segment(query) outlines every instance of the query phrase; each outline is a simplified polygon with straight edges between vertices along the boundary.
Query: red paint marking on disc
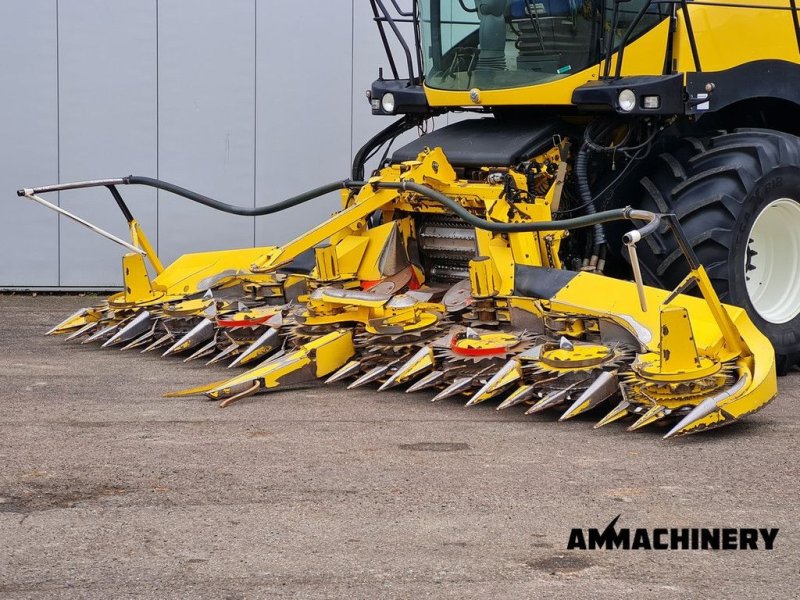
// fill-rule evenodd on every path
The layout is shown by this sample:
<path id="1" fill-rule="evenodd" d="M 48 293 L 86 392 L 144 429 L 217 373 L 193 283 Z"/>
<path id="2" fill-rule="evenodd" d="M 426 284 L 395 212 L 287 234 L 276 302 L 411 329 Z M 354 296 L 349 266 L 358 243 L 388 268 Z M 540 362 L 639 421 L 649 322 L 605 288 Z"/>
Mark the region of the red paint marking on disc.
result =
<path id="1" fill-rule="evenodd" d="M 464 348 L 458 346 L 458 342 L 466 338 L 455 336 L 451 340 L 450 347 L 453 352 L 460 355 L 473 357 L 482 356 L 490 356 L 504 354 L 507 350 L 505 346 L 490 348 Z"/>
<path id="2" fill-rule="evenodd" d="M 231 328 L 262 325 L 275 315 L 268 315 L 262 318 L 243 320 L 230 320 L 217 319 L 217 325 L 221 327 Z"/>

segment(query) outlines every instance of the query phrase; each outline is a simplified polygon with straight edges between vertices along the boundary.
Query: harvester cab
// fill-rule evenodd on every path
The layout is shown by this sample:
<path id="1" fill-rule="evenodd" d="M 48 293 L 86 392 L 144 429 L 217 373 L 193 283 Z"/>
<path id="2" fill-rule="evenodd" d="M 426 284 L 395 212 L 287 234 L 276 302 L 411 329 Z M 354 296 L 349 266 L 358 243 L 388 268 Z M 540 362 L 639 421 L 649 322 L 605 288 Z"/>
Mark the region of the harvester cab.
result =
<path id="1" fill-rule="evenodd" d="M 162 181 L 140 176 L 21 189 L 19 194 L 73 218 L 126 247 L 123 291 L 66 319 L 49 332 L 85 342 L 221 362 L 248 369 L 234 376 L 169 395 L 203 395 L 225 406 L 255 394 L 322 382 L 430 392 L 432 399 L 463 398 L 468 406 L 496 400 L 498 410 L 524 404 L 527 415 L 558 409 L 561 421 L 605 407 L 597 426 L 626 418 L 632 431 L 653 424 L 668 425 L 667 437 L 727 425 L 763 407 L 777 395 L 775 350 L 784 369 L 800 350 L 800 143 L 782 117 L 798 100 L 780 76 L 796 78 L 799 46 L 796 10 L 688 2 L 569 0 L 418 0 L 406 11 L 395 1 L 370 0 L 391 73 L 375 81 L 367 94 L 373 114 L 399 116 L 355 155 L 350 177 L 264 208 L 241 209 Z M 126 206 L 120 190 L 127 185 L 150 185 L 217 210 L 262 217 L 339 189 L 342 209 L 291 242 L 278 246 L 191 254 L 164 268 Z M 45 201 L 43 193 L 106 186 L 131 226 L 130 244 Z M 397 138 L 438 116 L 467 114 L 476 118 L 455 120 L 391 150 Z M 772 42 L 760 50 L 741 45 L 742 32 L 769 32 Z"/>

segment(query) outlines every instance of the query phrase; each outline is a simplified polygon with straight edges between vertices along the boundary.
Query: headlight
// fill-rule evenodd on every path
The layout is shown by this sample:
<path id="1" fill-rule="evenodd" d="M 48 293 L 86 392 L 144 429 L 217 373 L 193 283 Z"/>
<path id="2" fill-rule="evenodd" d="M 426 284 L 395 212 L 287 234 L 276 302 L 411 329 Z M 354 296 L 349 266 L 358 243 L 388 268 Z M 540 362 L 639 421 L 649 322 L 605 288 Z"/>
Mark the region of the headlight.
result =
<path id="1" fill-rule="evenodd" d="M 394 113 L 395 107 L 395 99 L 393 93 L 387 93 L 382 96 L 381 102 L 381 106 L 384 112 L 389 113 Z"/>
<path id="2" fill-rule="evenodd" d="M 618 97 L 618 103 L 621 110 L 625 112 L 629 112 L 633 111 L 636 107 L 636 96 L 634 92 L 630 89 L 626 89 L 621 91 Z"/>

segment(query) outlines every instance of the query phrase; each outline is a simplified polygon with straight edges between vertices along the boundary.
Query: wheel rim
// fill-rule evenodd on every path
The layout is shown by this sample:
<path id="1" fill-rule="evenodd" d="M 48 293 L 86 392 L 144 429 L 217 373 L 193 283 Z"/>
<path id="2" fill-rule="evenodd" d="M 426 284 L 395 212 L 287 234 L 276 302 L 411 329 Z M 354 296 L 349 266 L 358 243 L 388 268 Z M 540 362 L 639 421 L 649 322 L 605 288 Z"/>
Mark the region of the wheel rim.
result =
<path id="1" fill-rule="evenodd" d="M 759 213 L 750 231 L 744 261 L 747 291 L 752 305 L 760 316 L 769 323 L 780 324 L 793 320 L 800 312 L 800 204 L 792 199 L 782 198 L 770 203 Z"/>

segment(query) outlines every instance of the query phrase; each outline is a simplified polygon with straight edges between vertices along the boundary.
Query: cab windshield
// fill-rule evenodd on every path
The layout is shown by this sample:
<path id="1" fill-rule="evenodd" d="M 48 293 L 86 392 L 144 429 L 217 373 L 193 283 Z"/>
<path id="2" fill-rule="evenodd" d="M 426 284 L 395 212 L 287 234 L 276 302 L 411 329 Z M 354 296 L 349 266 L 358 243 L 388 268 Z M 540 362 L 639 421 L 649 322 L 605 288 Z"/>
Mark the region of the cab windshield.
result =
<path id="1" fill-rule="evenodd" d="M 615 28 L 612 1 L 606 9 L 604 0 L 418 0 L 426 84 L 431 87 L 445 90 L 494 89 L 528 86 L 560 79 L 599 63 L 609 42 L 603 31 L 612 33 L 612 49 L 616 47 L 648 0 L 632 0 L 620 3 Z M 631 39 L 650 29 L 666 16 L 667 9 L 653 3 L 647 10 L 632 32 Z"/>

